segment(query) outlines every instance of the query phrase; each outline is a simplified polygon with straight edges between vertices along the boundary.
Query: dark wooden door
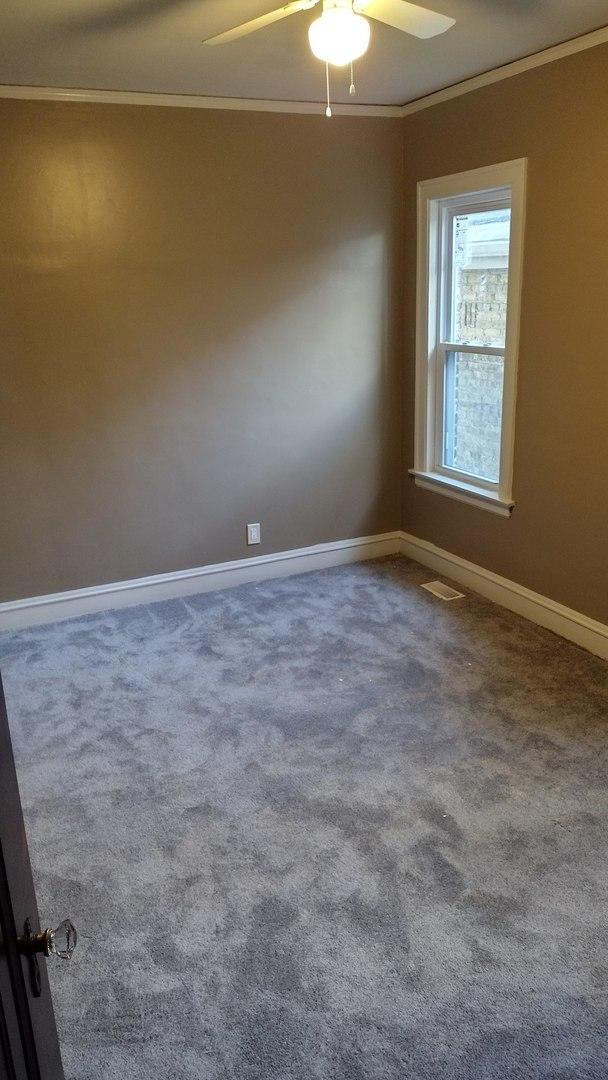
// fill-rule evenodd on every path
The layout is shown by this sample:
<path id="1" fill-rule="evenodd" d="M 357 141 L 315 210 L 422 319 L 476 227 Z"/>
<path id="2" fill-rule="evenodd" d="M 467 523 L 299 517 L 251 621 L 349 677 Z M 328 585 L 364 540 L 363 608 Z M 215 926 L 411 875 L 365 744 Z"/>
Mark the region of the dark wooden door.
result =
<path id="1" fill-rule="evenodd" d="M 53 1010 L 44 956 L 37 957 L 40 976 L 39 996 L 34 992 L 31 976 L 31 962 L 18 944 L 28 918 L 34 933 L 40 928 L 9 729 L 2 683 L 0 677 L 0 1080 L 64 1080 Z"/>

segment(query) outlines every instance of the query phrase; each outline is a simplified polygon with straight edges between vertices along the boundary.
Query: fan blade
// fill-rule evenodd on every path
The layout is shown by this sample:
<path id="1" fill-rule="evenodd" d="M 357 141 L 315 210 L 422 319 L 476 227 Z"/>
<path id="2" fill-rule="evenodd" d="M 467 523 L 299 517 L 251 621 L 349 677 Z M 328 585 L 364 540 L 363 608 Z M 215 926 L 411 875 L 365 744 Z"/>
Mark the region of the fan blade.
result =
<path id="1" fill-rule="evenodd" d="M 444 32 L 454 25 L 455 19 L 435 12 L 404 0 L 355 0 L 353 7 L 357 12 L 373 18 L 390 26 L 420 38 L 430 38 Z"/>
<path id="2" fill-rule="evenodd" d="M 228 43 L 261 29 L 298 12 L 313 8 L 320 0 L 295 0 L 280 8 L 203 41 L 207 45 L 216 45 Z"/>

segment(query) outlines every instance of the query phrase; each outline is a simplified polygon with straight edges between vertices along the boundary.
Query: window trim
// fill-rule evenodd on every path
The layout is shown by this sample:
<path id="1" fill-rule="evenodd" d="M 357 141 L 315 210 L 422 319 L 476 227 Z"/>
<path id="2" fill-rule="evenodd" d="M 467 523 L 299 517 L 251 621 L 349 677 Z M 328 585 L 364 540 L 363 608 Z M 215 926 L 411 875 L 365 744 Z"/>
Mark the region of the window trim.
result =
<path id="1" fill-rule="evenodd" d="M 514 505 L 512 496 L 517 368 L 519 345 L 527 159 L 523 158 L 418 183 L 418 235 L 416 313 L 416 424 L 414 468 L 409 470 L 417 485 L 508 517 Z M 469 205 L 478 194 L 480 205 L 505 206 L 506 189 L 510 189 L 511 225 L 509 251 L 509 274 L 505 347 L 496 349 L 496 353 L 504 356 L 504 380 L 499 481 L 495 483 L 475 478 L 444 466 L 437 446 L 443 439 L 443 405 L 442 388 L 439 384 L 437 359 L 438 349 L 447 351 L 443 333 L 447 327 L 446 312 L 438 309 L 445 291 L 442 287 L 446 269 L 440 262 L 445 247 L 441 201 L 448 200 Z M 476 346 L 456 346 L 457 351 L 476 351 Z M 482 346 L 483 352 L 491 352 L 490 347 Z"/>

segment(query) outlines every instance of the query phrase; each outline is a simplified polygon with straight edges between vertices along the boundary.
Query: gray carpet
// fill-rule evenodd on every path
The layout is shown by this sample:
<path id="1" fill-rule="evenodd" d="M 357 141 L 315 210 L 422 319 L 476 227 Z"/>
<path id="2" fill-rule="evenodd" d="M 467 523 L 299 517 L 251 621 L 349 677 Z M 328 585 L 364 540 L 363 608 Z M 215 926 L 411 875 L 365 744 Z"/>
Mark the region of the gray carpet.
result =
<path id="1" fill-rule="evenodd" d="M 44 627 L 0 638 L 0 647 L 41 911 L 49 920 L 72 914 L 82 938 L 72 965 L 52 964 L 52 983 L 68 1080 L 501 1080 L 604 1080 L 608 1073 L 608 837 L 608 665 L 529 623 L 472 596 L 448 605 L 417 587 L 432 574 L 403 559 L 389 559 Z"/>

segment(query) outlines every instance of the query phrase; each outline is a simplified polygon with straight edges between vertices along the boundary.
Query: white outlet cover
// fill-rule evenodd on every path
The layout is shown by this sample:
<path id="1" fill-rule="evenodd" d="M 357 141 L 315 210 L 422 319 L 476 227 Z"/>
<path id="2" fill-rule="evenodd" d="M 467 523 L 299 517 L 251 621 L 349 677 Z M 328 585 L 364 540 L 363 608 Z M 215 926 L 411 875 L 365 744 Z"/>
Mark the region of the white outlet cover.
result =
<path id="1" fill-rule="evenodd" d="M 250 545 L 259 544 L 261 541 L 261 527 L 260 523 L 247 524 L 247 544 Z"/>

